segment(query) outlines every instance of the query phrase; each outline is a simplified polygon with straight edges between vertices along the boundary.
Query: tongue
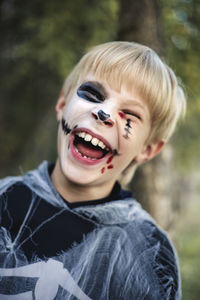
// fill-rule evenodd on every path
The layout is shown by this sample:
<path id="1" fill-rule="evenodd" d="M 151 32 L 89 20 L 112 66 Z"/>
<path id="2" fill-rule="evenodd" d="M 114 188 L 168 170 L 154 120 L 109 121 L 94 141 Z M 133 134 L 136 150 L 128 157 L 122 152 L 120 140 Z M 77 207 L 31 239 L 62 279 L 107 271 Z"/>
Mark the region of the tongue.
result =
<path id="1" fill-rule="evenodd" d="M 78 151 L 83 155 L 87 156 L 87 157 L 99 159 L 103 157 L 103 152 L 101 150 L 92 148 L 85 144 L 81 143 L 77 143 L 76 148 L 77 146 Z"/>

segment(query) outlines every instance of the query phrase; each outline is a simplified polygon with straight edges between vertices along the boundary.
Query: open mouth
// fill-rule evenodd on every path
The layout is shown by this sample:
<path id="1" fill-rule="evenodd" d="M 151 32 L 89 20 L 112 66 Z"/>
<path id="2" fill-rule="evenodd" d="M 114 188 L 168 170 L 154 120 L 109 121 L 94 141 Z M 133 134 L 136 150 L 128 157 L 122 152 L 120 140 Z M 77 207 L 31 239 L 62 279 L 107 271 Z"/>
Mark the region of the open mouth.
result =
<path id="1" fill-rule="evenodd" d="M 103 159 L 108 153 L 111 153 L 111 149 L 105 142 L 98 138 L 99 137 L 94 136 L 88 132 L 79 130 L 73 133 L 73 144 L 76 154 L 84 159 L 95 161 Z"/>

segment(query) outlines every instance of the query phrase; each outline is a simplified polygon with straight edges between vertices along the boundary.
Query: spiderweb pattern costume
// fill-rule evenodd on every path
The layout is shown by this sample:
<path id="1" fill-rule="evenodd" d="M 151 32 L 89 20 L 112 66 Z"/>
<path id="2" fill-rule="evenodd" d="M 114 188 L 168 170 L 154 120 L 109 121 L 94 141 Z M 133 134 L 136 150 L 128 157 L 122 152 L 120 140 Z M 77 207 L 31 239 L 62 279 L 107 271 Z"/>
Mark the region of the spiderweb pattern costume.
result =
<path id="1" fill-rule="evenodd" d="M 128 299 L 133 300 L 180 299 L 180 281 L 176 254 L 167 236 L 155 223 L 136 201 L 130 198 L 93 205 L 78 206 L 72 210 L 57 192 L 51 182 L 48 171 L 48 162 L 43 162 L 37 170 L 31 171 L 20 177 L 8 177 L 0 181 L 0 299 L 7 300 L 17 299 L 22 300 L 28 299 L 43 300 L 59 299 L 74 300 L 105 300 Z M 59 234 L 53 234 L 45 229 L 47 225 L 53 228 L 55 224 L 63 225 L 66 218 L 74 218 L 76 225 L 78 220 L 83 222 L 86 229 L 85 234 L 77 238 L 71 246 L 67 248 L 67 230 L 64 226 L 58 227 Z M 15 201 L 13 205 L 21 214 L 17 220 L 10 206 L 9 194 L 22 185 L 26 186 L 29 194 L 29 202 Z M 43 204 L 47 214 L 36 225 L 33 221 Z M 38 242 L 40 236 L 46 237 L 49 233 L 51 237 L 48 245 L 42 245 L 42 240 Z M 44 251 L 49 247 L 56 244 L 52 253 Z M 56 235 L 64 242 L 61 246 L 57 241 Z M 32 245 L 32 255 L 27 247 L 28 243 Z"/>

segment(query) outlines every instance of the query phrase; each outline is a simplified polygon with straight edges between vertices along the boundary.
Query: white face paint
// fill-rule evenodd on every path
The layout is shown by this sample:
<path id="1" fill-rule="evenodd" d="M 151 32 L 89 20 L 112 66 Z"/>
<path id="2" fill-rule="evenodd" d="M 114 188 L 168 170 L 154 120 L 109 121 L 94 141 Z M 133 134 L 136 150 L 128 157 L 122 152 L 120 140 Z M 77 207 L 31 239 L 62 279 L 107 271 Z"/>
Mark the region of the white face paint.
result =
<path id="1" fill-rule="evenodd" d="M 134 159 L 138 162 L 148 161 L 149 149 L 145 144 L 150 131 L 150 113 L 147 105 L 141 97 L 137 93 L 131 94 L 124 89 L 119 93 L 112 89 L 104 82 L 96 80 L 90 77 L 79 87 L 74 92 L 69 102 L 65 105 L 64 98 L 60 98 L 56 107 L 58 120 L 63 120 L 64 127 L 62 127 L 62 121 L 59 127 L 58 138 L 58 156 L 59 172 L 56 174 L 61 181 L 64 178 L 72 182 L 83 185 L 112 185 L 119 175 L 129 164 Z M 91 143 L 100 145 L 99 151 L 91 151 L 84 146 L 84 139 L 88 140 L 91 146 Z M 100 148 L 109 149 L 109 153 L 100 158 L 103 154 Z M 87 158 L 81 155 L 93 156 L 93 159 Z M 113 150 L 119 154 L 113 156 Z M 102 117 L 102 111 L 106 117 Z M 82 153 L 82 155 L 78 152 L 76 148 Z M 99 158 L 94 160 L 94 156 Z M 101 114 L 97 113 L 101 110 Z M 76 135 L 80 135 L 78 139 Z M 97 138 L 92 140 L 90 138 Z"/>

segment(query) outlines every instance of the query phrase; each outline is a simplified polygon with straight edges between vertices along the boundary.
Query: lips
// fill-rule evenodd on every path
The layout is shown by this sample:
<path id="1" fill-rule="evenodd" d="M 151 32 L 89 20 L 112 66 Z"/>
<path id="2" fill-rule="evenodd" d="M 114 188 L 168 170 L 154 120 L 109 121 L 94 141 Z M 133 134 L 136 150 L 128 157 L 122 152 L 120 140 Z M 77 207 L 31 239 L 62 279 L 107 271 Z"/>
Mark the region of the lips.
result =
<path id="1" fill-rule="evenodd" d="M 72 132 L 70 142 L 70 146 L 71 152 L 74 158 L 82 163 L 88 164 L 91 165 L 99 163 L 106 159 L 108 155 L 112 153 L 112 149 L 109 143 L 109 142 L 99 135 L 98 135 L 94 133 L 90 130 L 85 128 L 80 128 L 76 129 Z"/>

